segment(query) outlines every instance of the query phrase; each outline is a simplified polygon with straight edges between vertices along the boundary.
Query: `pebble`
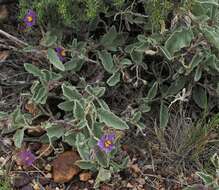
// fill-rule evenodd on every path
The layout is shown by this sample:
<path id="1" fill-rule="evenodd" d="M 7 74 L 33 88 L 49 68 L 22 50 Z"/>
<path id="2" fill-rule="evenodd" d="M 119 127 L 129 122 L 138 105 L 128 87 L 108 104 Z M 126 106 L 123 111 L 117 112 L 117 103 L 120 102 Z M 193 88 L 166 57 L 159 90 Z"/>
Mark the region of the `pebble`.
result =
<path id="1" fill-rule="evenodd" d="M 125 187 L 129 188 L 133 188 L 134 187 L 131 183 L 127 183 L 127 186 Z"/>
<path id="2" fill-rule="evenodd" d="M 46 172 L 47 171 L 51 171 L 52 170 L 52 166 L 49 164 L 48 163 L 45 167 Z"/>
<path id="3" fill-rule="evenodd" d="M 51 173 L 47 173 L 45 177 L 49 179 L 53 178 L 52 177 L 52 174 Z"/>

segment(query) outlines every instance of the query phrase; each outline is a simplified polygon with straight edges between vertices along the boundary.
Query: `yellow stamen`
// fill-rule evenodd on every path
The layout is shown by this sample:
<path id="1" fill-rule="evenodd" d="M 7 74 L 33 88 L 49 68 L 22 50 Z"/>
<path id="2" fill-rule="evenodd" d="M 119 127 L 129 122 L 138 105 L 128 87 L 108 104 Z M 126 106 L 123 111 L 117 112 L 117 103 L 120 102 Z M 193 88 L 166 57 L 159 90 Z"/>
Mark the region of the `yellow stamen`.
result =
<path id="1" fill-rule="evenodd" d="M 104 143 L 105 148 L 109 148 L 110 146 L 111 144 L 112 146 L 112 142 L 110 140 L 106 140 Z"/>
<path id="2" fill-rule="evenodd" d="M 33 21 L 33 17 L 32 16 L 28 16 L 27 19 L 28 22 L 32 22 Z"/>
<path id="3" fill-rule="evenodd" d="M 60 56 L 64 56 L 62 57 L 66 56 L 65 50 L 63 50 L 65 49 L 61 50 L 60 54 L 62 55 Z"/>

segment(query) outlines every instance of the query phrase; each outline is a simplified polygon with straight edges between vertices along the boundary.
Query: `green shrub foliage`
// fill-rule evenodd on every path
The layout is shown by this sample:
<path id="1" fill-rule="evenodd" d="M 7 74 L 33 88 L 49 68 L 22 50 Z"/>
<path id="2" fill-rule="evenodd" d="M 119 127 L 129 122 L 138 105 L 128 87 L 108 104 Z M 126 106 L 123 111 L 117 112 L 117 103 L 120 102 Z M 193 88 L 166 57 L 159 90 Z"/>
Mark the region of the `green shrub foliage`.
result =
<path id="1" fill-rule="evenodd" d="M 20 2 L 19 0 L 20 10 L 20 14 L 21 18 L 25 13 L 27 10 L 31 8 L 37 12 L 38 17 L 38 21 L 45 24 L 49 23 L 57 26 L 57 24 L 64 25 L 70 27 L 75 27 L 75 28 L 83 22 L 94 20 L 98 15 L 101 12 L 106 13 L 104 12 L 110 11 L 113 9 L 118 9 L 124 4 L 124 0 L 109 0 L 111 1 L 104 0 L 106 1 L 100 0 L 32 0 L 34 1 L 26 0 L 21 0 Z"/>

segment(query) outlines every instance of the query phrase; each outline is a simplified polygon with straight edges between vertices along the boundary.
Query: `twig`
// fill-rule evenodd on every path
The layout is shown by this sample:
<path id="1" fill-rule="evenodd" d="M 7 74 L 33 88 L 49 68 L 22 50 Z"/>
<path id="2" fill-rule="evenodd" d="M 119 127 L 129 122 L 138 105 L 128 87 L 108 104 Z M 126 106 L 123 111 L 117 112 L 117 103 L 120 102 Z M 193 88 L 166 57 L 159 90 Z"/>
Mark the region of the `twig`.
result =
<path id="1" fill-rule="evenodd" d="M 10 39 L 16 43 L 16 44 L 24 46 L 28 46 L 28 44 L 27 43 L 22 41 L 8 33 L 0 29 L 0 34 L 8 38 L 9 39 Z"/>

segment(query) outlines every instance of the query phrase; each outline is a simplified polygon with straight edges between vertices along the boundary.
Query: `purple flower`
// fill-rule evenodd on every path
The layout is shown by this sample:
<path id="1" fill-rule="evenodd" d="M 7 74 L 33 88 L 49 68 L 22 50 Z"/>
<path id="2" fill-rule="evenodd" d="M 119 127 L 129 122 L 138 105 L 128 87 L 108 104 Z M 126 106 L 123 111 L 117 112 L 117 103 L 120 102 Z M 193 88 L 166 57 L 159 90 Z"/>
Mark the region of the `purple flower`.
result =
<path id="1" fill-rule="evenodd" d="M 35 155 L 34 154 L 33 155 L 31 151 L 27 150 L 24 150 L 18 153 L 18 157 L 23 165 L 30 166 L 33 164 L 36 159 Z"/>
<path id="2" fill-rule="evenodd" d="M 113 148 L 115 148 L 114 142 L 115 138 L 115 134 L 113 132 L 112 134 L 108 134 L 101 137 L 102 138 L 98 141 L 97 145 L 101 148 L 100 149 L 107 153 L 110 153 L 108 152 L 112 151 Z"/>
<path id="3" fill-rule="evenodd" d="M 28 10 L 28 11 L 23 20 L 27 27 L 31 27 L 36 24 L 36 12 L 32 10 Z"/>
<path id="4" fill-rule="evenodd" d="M 60 61 L 64 62 L 63 61 L 65 60 L 66 52 L 65 54 L 65 49 L 61 47 L 57 47 L 56 49 L 55 47 L 55 50 L 57 54 L 58 58 L 59 56 Z"/>

